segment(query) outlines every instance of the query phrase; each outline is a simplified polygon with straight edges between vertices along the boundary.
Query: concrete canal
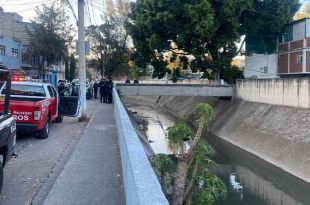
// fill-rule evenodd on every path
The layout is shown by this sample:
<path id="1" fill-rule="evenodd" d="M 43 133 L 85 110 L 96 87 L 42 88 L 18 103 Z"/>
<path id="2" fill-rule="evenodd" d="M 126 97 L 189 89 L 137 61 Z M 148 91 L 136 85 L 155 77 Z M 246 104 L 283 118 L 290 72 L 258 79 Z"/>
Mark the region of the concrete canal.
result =
<path id="1" fill-rule="evenodd" d="M 208 142 L 213 145 L 216 151 L 214 159 L 219 166 L 215 171 L 220 178 L 225 182 L 228 191 L 227 198 L 217 201 L 216 205 L 306 205 L 310 204 L 310 185 L 301 180 L 258 158 L 213 135 L 210 135 L 205 137 Z M 151 147 L 156 154 L 161 153 L 169 154 L 173 152 L 166 137 L 166 129 L 176 123 L 181 121 L 177 118 L 151 103 L 146 102 L 132 98 L 126 99 L 125 97 L 124 101 L 129 110 L 140 120 L 141 129 L 144 129 Z"/>

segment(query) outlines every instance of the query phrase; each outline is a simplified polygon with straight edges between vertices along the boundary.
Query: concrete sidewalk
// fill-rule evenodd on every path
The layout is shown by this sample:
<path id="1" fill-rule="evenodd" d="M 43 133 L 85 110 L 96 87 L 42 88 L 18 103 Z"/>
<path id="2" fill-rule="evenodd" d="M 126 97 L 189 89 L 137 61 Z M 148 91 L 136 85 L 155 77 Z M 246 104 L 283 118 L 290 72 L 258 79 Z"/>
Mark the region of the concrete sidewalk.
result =
<path id="1" fill-rule="evenodd" d="M 123 188 L 121 165 L 117 134 L 117 129 L 115 124 L 114 113 L 112 104 L 99 104 L 84 133 L 75 149 L 60 175 L 58 177 L 43 204 L 48 205 L 121 205 L 125 204 L 125 200 Z"/>

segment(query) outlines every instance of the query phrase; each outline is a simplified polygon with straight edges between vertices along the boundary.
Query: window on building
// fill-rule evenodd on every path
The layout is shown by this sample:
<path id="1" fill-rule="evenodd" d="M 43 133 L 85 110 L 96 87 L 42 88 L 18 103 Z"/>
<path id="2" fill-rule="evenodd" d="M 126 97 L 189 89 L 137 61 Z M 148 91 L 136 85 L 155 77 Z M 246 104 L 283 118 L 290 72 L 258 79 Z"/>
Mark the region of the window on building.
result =
<path id="1" fill-rule="evenodd" d="M 268 74 L 266 73 L 268 73 L 268 68 L 269 67 L 265 66 L 263 68 L 264 73 Z"/>
<path id="2" fill-rule="evenodd" d="M 0 45 L 0 54 L 1 56 L 5 56 L 5 46 Z"/>
<path id="3" fill-rule="evenodd" d="M 12 57 L 14 58 L 18 58 L 18 49 L 16 49 L 12 48 Z"/>
<path id="4" fill-rule="evenodd" d="M 302 64 L 303 62 L 303 56 L 302 55 L 298 55 L 297 58 L 297 64 Z"/>

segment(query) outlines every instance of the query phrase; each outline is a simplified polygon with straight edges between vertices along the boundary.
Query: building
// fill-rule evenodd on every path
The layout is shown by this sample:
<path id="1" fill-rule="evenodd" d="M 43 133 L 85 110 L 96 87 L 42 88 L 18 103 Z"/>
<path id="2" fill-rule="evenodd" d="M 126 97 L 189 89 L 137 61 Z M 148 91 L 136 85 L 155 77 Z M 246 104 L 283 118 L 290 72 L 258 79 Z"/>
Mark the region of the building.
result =
<path id="1" fill-rule="evenodd" d="M 23 47 L 21 43 L 16 40 L 11 39 L 0 36 L 0 65 L 4 66 L 9 69 L 17 69 L 21 68 L 22 60 L 22 51 Z"/>
<path id="2" fill-rule="evenodd" d="M 310 18 L 305 18 L 294 22 L 287 26 L 284 33 L 279 37 L 278 50 L 278 75 L 283 77 L 290 76 L 302 76 L 310 74 Z"/>
<path id="3" fill-rule="evenodd" d="M 268 78 L 274 78 L 278 77 L 277 72 L 278 57 L 276 53 L 274 54 L 259 54 L 255 53 L 250 56 L 246 56 L 245 59 L 245 67 L 244 72 L 245 78 L 263 78 L 261 79 Z"/>
<path id="4" fill-rule="evenodd" d="M 16 13 L 12 12 L 5 12 L 0 6 L 0 45 L 5 44 L 5 53 L 17 56 L 14 54 L 12 49 L 16 49 L 18 50 L 18 64 L 17 59 L 13 59 L 9 58 L 9 55 L 4 57 L 1 56 L 0 59 L 6 63 L 8 68 L 20 68 L 28 75 L 35 78 L 39 78 L 49 80 L 52 84 L 56 84 L 57 81 L 66 77 L 64 76 L 65 70 L 63 64 L 60 62 L 55 62 L 54 64 L 46 66 L 46 63 L 42 62 L 42 58 L 39 56 L 31 56 L 25 55 L 25 53 L 29 44 L 30 37 L 27 31 L 32 29 L 32 24 L 27 22 L 23 22 L 22 17 Z M 17 50 L 14 50 L 15 54 Z M 1 42 L 1 38 L 3 39 Z M 11 49 L 10 51 L 7 49 Z"/>
<path id="5" fill-rule="evenodd" d="M 278 39 L 277 50 L 274 54 L 254 54 L 250 56 L 246 56 L 245 63 L 245 78 L 269 78 L 302 76 L 306 76 L 310 75 L 310 18 L 305 18 L 300 20 L 295 21 L 290 24 L 286 26 L 282 35 L 280 35 Z"/>

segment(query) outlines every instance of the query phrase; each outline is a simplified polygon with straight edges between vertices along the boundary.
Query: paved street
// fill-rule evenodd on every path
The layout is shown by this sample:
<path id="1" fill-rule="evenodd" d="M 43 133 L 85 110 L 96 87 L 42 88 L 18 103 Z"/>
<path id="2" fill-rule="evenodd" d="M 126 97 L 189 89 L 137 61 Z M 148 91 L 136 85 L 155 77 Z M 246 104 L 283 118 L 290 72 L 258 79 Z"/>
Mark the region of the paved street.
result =
<path id="1" fill-rule="evenodd" d="M 7 165 L 4 170 L 4 181 L 3 188 L 0 200 L 0 205 L 17 205 L 30 204 L 38 192 L 37 199 L 45 198 L 49 190 L 58 176 L 83 133 L 87 123 L 83 122 L 78 122 L 78 118 L 64 118 L 63 123 L 53 123 L 51 127 L 49 139 L 40 139 L 30 136 L 18 138 L 16 150 L 19 155 L 17 158 L 13 158 Z M 93 100 L 88 102 L 88 118 L 92 115 L 98 104 L 98 102 Z"/>

